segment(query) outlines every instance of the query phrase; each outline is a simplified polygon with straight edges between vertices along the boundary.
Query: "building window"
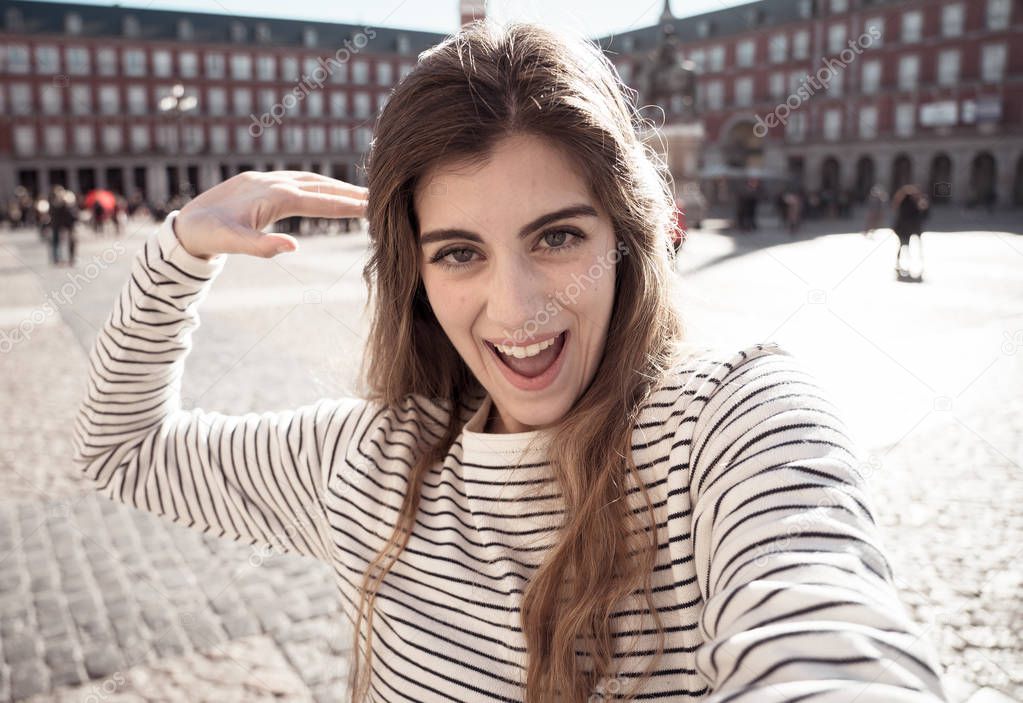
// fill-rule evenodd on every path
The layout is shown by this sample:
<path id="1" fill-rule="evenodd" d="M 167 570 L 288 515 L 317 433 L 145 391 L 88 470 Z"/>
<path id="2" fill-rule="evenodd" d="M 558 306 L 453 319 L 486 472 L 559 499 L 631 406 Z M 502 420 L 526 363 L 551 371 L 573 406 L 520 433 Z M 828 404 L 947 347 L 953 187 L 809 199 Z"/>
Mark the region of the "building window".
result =
<path id="1" fill-rule="evenodd" d="M 178 21 L 177 28 L 177 35 L 179 40 L 188 41 L 194 39 L 194 31 L 192 23 L 187 19 L 182 19 Z"/>
<path id="2" fill-rule="evenodd" d="M 896 106 L 895 121 L 895 131 L 898 136 L 910 136 L 913 134 L 915 125 L 915 106 L 911 103 L 904 103 Z"/>
<path id="3" fill-rule="evenodd" d="M 363 92 L 358 92 L 354 94 L 354 105 L 355 117 L 359 119 L 364 119 L 370 117 L 370 94 Z"/>
<path id="4" fill-rule="evenodd" d="M 249 115 L 253 109 L 252 91 L 247 88 L 236 88 L 233 92 L 233 105 L 235 114 L 241 116 Z"/>
<path id="5" fill-rule="evenodd" d="M 792 45 L 793 58 L 798 59 L 806 59 L 809 54 L 809 33 L 805 30 L 800 30 L 794 34 L 793 39 L 793 47 Z"/>
<path id="6" fill-rule="evenodd" d="M 227 111 L 226 100 L 226 92 L 224 88 L 218 87 L 213 87 L 208 89 L 207 94 L 208 107 L 207 114 L 215 116 L 220 116 L 225 115 Z"/>
<path id="7" fill-rule="evenodd" d="M 252 59 L 250 55 L 246 54 L 233 54 L 231 57 L 231 69 L 232 77 L 237 80 L 251 80 L 252 76 Z"/>
<path id="8" fill-rule="evenodd" d="M 194 78 L 198 76 L 198 57 L 196 53 L 191 51 L 179 53 L 178 58 L 181 76 L 185 78 Z"/>
<path id="9" fill-rule="evenodd" d="M 830 141 L 836 141 L 841 138 L 842 114 L 839 109 L 828 109 L 824 114 L 823 132 L 824 138 Z"/>
<path id="10" fill-rule="evenodd" d="M 307 143 L 309 151 L 315 153 L 321 153 L 326 150 L 326 133 L 324 127 L 320 126 L 310 126 L 307 130 Z"/>
<path id="11" fill-rule="evenodd" d="M 371 147 L 372 134 L 371 129 L 364 127 L 358 127 L 355 134 L 356 148 L 359 151 L 366 151 Z"/>
<path id="12" fill-rule="evenodd" d="M 178 151 L 179 136 L 177 123 L 167 124 L 157 125 L 156 130 L 156 142 L 158 149 L 164 152 L 170 153 Z"/>
<path id="13" fill-rule="evenodd" d="M 785 73 L 777 72 L 771 74 L 769 83 L 771 96 L 774 99 L 780 99 L 785 97 Z"/>
<path id="14" fill-rule="evenodd" d="M 328 64 L 328 68 L 331 72 L 331 82 L 335 84 L 342 84 L 347 82 L 348 72 L 348 63 L 342 63 L 338 65 L 334 65 Z"/>
<path id="15" fill-rule="evenodd" d="M 103 76 L 112 76 L 117 74 L 117 56 L 116 51 L 112 48 L 101 48 L 97 50 L 97 64 L 99 74 Z"/>
<path id="16" fill-rule="evenodd" d="M 273 81 L 276 77 L 276 60 L 274 56 L 270 55 L 260 55 L 257 59 L 257 71 L 258 79 L 262 81 Z"/>
<path id="17" fill-rule="evenodd" d="M 806 134 L 806 114 L 802 112 L 794 112 L 790 117 L 786 129 L 786 136 L 789 141 L 797 142 L 804 141 Z"/>
<path id="18" fill-rule="evenodd" d="M 712 72 L 722 72 L 725 68 L 725 50 L 724 46 L 719 45 L 710 48 L 708 52 L 709 64 L 709 70 Z"/>
<path id="19" fill-rule="evenodd" d="M 210 145 L 212 153 L 221 154 L 228 152 L 228 131 L 226 126 L 220 125 L 215 125 L 210 128 Z"/>
<path id="20" fill-rule="evenodd" d="M 848 9 L 848 0 L 831 0 L 831 14 L 838 14 L 846 12 Z"/>
<path id="21" fill-rule="evenodd" d="M 964 23 L 964 6 L 960 3 L 945 6 L 942 10 L 942 35 L 946 37 L 957 37 L 962 35 Z"/>
<path id="22" fill-rule="evenodd" d="M 397 38 L 396 43 L 396 49 L 399 54 L 404 55 L 409 53 L 411 49 L 410 41 L 408 36 L 404 34 L 400 34 Z"/>
<path id="23" fill-rule="evenodd" d="M 79 35 L 81 32 L 83 24 L 81 14 L 71 12 L 65 15 L 64 29 L 67 34 L 74 35 Z"/>
<path id="24" fill-rule="evenodd" d="M 304 131 L 301 127 L 295 126 L 284 126 L 284 150 L 289 153 L 298 153 L 303 151 L 304 145 Z"/>
<path id="25" fill-rule="evenodd" d="M 88 49 L 84 47 L 68 47 L 66 50 L 66 57 L 68 73 L 72 75 L 86 75 L 90 73 L 90 58 Z"/>
<path id="26" fill-rule="evenodd" d="M 748 39 L 739 42 L 736 47 L 736 64 L 741 67 L 749 67 L 753 66 L 755 59 L 755 43 L 753 39 Z"/>
<path id="27" fill-rule="evenodd" d="M 73 115 L 88 115 L 92 113 L 92 91 L 91 86 L 83 84 L 75 83 L 70 86 L 70 109 Z"/>
<path id="28" fill-rule="evenodd" d="M 753 82 L 751 77 L 744 77 L 736 80 L 734 84 L 735 98 L 735 105 L 742 107 L 746 107 L 751 105 L 753 101 Z"/>
<path id="29" fill-rule="evenodd" d="M 1002 81 L 1005 73 L 1006 55 L 1006 44 L 995 44 L 982 46 L 981 63 L 981 77 L 983 81 L 993 83 Z"/>
<path id="30" fill-rule="evenodd" d="M 868 19 L 865 23 L 865 32 L 871 37 L 871 41 L 868 46 L 876 48 L 882 46 L 884 42 L 885 23 L 883 17 L 878 16 Z"/>
<path id="31" fill-rule="evenodd" d="M 122 55 L 123 67 L 124 74 L 128 76 L 141 76 L 145 75 L 146 67 L 144 50 L 138 49 L 125 49 Z"/>
<path id="32" fill-rule="evenodd" d="M 113 85 L 104 85 L 99 88 L 100 109 L 101 113 L 107 115 L 113 115 L 120 113 L 120 104 L 118 87 Z"/>
<path id="33" fill-rule="evenodd" d="M 116 153 L 121 151 L 123 147 L 123 138 L 121 126 L 116 125 L 105 125 L 102 130 L 102 142 L 105 153 Z"/>
<path id="34" fill-rule="evenodd" d="M 61 113 L 62 109 L 62 93 L 61 89 L 54 85 L 40 85 L 42 112 L 47 115 L 56 115 Z"/>
<path id="35" fill-rule="evenodd" d="M 352 80 L 355 84 L 364 85 L 368 83 L 369 79 L 369 70 L 368 63 L 363 60 L 356 60 L 352 65 Z"/>
<path id="36" fill-rule="evenodd" d="M 235 132 L 235 148 L 238 153 L 251 153 L 253 150 L 253 136 L 247 127 L 236 127 Z"/>
<path id="37" fill-rule="evenodd" d="M 769 49 L 770 59 L 772 63 L 784 63 L 787 59 L 788 43 L 786 34 L 776 34 L 771 37 L 769 44 Z"/>
<path id="38" fill-rule="evenodd" d="M 264 23 L 258 23 L 256 26 L 256 38 L 259 43 L 268 43 L 271 39 L 271 31 L 269 26 Z"/>
<path id="39" fill-rule="evenodd" d="M 287 56 L 282 59 L 281 69 L 283 80 L 293 81 L 298 80 L 299 76 L 299 67 L 298 58 L 291 56 Z"/>
<path id="40" fill-rule="evenodd" d="M 261 149 L 263 153 L 268 154 L 276 153 L 278 149 L 278 130 L 274 129 L 270 129 L 268 130 L 264 130 L 260 135 L 260 139 Z"/>
<path id="41" fill-rule="evenodd" d="M 10 103 L 11 113 L 15 115 L 30 115 L 33 111 L 33 105 L 31 89 L 29 85 L 24 83 L 10 84 Z"/>
<path id="42" fill-rule="evenodd" d="M 318 37 L 316 29 L 311 27 L 305 27 L 303 31 L 303 44 L 307 47 L 314 47 L 317 45 Z"/>
<path id="43" fill-rule="evenodd" d="M 389 86 L 393 84 L 393 66 L 389 63 L 383 62 L 376 65 L 377 81 L 378 85 Z"/>
<path id="44" fill-rule="evenodd" d="M 700 49 L 694 49 L 688 58 L 693 62 L 695 70 L 701 72 L 705 69 L 706 63 L 706 54 L 704 50 Z"/>
<path id="45" fill-rule="evenodd" d="M 866 106 L 859 109 L 859 137 L 862 139 L 871 139 L 877 136 L 878 116 L 878 112 L 876 106 Z"/>
<path id="46" fill-rule="evenodd" d="M 144 115 L 147 111 L 146 91 L 145 86 L 139 85 L 133 85 L 128 87 L 127 92 L 129 113 L 133 115 Z"/>
<path id="47" fill-rule="evenodd" d="M 137 17 L 130 15 L 123 17 L 122 29 L 124 36 L 131 38 L 138 37 L 140 33 L 140 25 Z"/>
<path id="48" fill-rule="evenodd" d="M 36 153 L 36 131 L 34 126 L 22 125 L 14 127 L 15 152 L 21 156 L 34 156 Z"/>
<path id="49" fill-rule="evenodd" d="M 207 78 L 218 79 L 225 77 L 225 58 L 223 54 L 219 53 L 206 53 L 204 57 L 204 65 L 205 75 Z"/>
<path id="50" fill-rule="evenodd" d="M 312 117 L 321 117 L 323 114 L 323 94 L 320 92 L 309 93 L 306 99 L 307 105 L 307 114 Z"/>
<path id="51" fill-rule="evenodd" d="M 56 46 L 46 45 L 40 45 L 35 47 L 36 72 L 40 74 L 49 75 L 55 74 L 59 72 L 60 66 L 58 50 Z"/>
<path id="52" fill-rule="evenodd" d="M 813 16 L 813 0 L 799 0 L 799 13 L 801 18 L 808 19 Z"/>
<path id="53" fill-rule="evenodd" d="M 790 93 L 797 93 L 799 89 L 807 77 L 807 74 L 797 70 L 798 71 L 792 71 L 789 76 L 789 89 Z"/>
<path id="54" fill-rule="evenodd" d="M 184 150 L 188 153 L 197 153 L 203 149 L 204 143 L 204 132 L 202 127 L 198 125 L 186 125 L 182 131 L 183 143 Z"/>
<path id="55" fill-rule="evenodd" d="M 881 60 L 873 60 L 867 61 L 863 64 L 862 73 L 862 92 L 866 94 L 872 94 L 877 92 L 880 88 L 882 72 L 882 67 Z"/>
<path id="56" fill-rule="evenodd" d="M 960 61 L 960 54 L 959 50 L 953 49 L 940 51 L 938 59 L 938 83 L 943 86 L 953 86 L 959 81 Z"/>
<path id="57" fill-rule="evenodd" d="M 347 117 L 347 95 L 339 92 L 335 92 L 330 94 L 330 108 L 331 116 L 336 117 Z"/>
<path id="58" fill-rule="evenodd" d="M 721 81 L 716 80 L 707 82 L 704 93 L 706 101 L 706 108 L 713 110 L 719 110 L 723 108 L 724 101 L 723 90 L 723 85 Z"/>
<path id="59" fill-rule="evenodd" d="M 231 33 L 231 38 L 234 43 L 242 43 L 246 41 L 247 35 L 247 30 L 245 24 L 239 21 L 235 21 L 231 23 L 230 31 Z"/>
<path id="60" fill-rule="evenodd" d="M 922 37 L 922 31 L 923 17 L 921 11 L 916 10 L 902 13 L 901 36 L 901 41 L 905 43 L 912 43 L 919 42 Z"/>
<path id="61" fill-rule="evenodd" d="M 92 125 L 78 125 L 74 127 L 73 135 L 75 152 L 80 155 L 88 155 L 93 153 L 94 149 L 94 131 Z"/>
<path id="62" fill-rule="evenodd" d="M 11 73 L 26 74 L 29 70 L 29 51 L 27 47 L 23 45 L 12 44 L 7 46 L 7 71 Z"/>
<path id="63" fill-rule="evenodd" d="M 828 32 L 828 49 L 829 53 L 836 54 L 842 51 L 845 46 L 847 33 L 847 29 L 844 23 L 830 25 Z"/>
<path id="64" fill-rule="evenodd" d="M 988 0 L 987 5 L 987 28 L 990 30 L 1001 30 L 1006 29 L 1010 26 L 1011 8 L 1011 0 Z"/>
<path id="65" fill-rule="evenodd" d="M 330 133 L 331 148 L 335 150 L 343 150 L 348 151 L 351 147 L 351 139 L 350 132 L 346 127 L 336 126 L 331 128 Z"/>
<path id="66" fill-rule="evenodd" d="M 173 69 L 172 55 L 170 51 L 166 50 L 155 50 L 152 55 L 153 67 L 154 74 L 159 77 L 168 77 L 172 75 Z"/>
<path id="67" fill-rule="evenodd" d="M 44 145 L 46 152 L 50 155 L 63 155 L 66 149 L 65 129 L 61 126 L 47 126 L 44 130 Z"/>
<path id="68" fill-rule="evenodd" d="M 149 128 L 144 125 L 133 125 L 130 129 L 129 136 L 130 148 L 133 153 L 143 153 L 149 150 L 150 146 L 150 135 Z"/>
<path id="69" fill-rule="evenodd" d="M 900 56 L 898 72 L 898 86 L 900 90 L 907 91 L 915 90 L 918 84 L 919 70 L 919 57 L 915 55 Z"/>
<path id="70" fill-rule="evenodd" d="M 275 90 L 269 89 L 264 89 L 260 91 L 260 109 L 266 112 L 271 112 L 277 101 Z"/>
<path id="71" fill-rule="evenodd" d="M 829 96 L 834 97 L 841 97 L 843 93 L 843 80 L 844 72 L 839 71 L 831 75 L 826 87 Z"/>
<path id="72" fill-rule="evenodd" d="M 389 98 L 389 93 L 378 93 L 376 96 L 376 104 L 378 113 L 382 111 L 387 102 Z"/>

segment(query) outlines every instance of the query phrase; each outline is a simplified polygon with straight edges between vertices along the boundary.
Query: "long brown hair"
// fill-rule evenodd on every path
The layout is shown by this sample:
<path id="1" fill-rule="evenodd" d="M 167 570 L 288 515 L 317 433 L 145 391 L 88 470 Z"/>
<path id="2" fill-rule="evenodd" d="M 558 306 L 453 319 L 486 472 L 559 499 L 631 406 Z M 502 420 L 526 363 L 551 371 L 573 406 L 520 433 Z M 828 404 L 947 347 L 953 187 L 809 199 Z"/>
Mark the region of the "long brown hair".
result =
<path id="1" fill-rule="evenodd" d="M 665 378 L 683 344 L 683 322 L 674 304 L 671 237 L 674 210 L 670 180 L 662 159 L 637 135 L 646 124 L 635 108 L 635 93 L 622 84 L 612 64 L 593 42 L 532 24 L 518 23 L 503 27 L 479 20 L 420 55 L 417 67 L 395 88 L 377 121 L 368 161 L 370 256 L 362 275 L 369 289 L 372 320 L 362 371 L 366 397 L 393 406 L 405 405 L 409 394 L 424 395 L 450 408 L 445 429 L 435 444 L 425 437 L 412 467 L 394 532 L 363 575 L 349 685 L 354 703 L 362 703 L 368 693 L 372 655 L 372 620 L 377 589 L 409 540 L 421 494 L 421 483 L 433 464 L 442 461 L 465 423 L 457 408 L 483 391 L 433 315 L 420 278 L 420 253 L 413 193 L 428 169 L 437 165 L 484 159 L 500 138 L 520 134 L 540 136 L 567 150 L 612 221 L 624 254 L 617 261 L 614 305 L 605 349 L 594 379 L 552 433 L 547 456 L 563 502 L 565 519 L 556 542 L 525 586 L 520 623 L 527 646 L 526 701 L 586 701 L 611 665 L 616 649 L 609 619 L 619 601 L 642 588 L 646 609 L 656 619 L 657 654 L 629 694 L 637 692 L 664 652 L 664 629 L 650 592 L 658 542 L 653 506 L 631 456 L 631 434 L 643 403 Z M 630 507 L 630 479 L 641 488 L 646 520 Z M 592 666 L 585 670 L 577 659 L 577 644 Z M 360 627 L 368 620 L 364 653 Z"/>

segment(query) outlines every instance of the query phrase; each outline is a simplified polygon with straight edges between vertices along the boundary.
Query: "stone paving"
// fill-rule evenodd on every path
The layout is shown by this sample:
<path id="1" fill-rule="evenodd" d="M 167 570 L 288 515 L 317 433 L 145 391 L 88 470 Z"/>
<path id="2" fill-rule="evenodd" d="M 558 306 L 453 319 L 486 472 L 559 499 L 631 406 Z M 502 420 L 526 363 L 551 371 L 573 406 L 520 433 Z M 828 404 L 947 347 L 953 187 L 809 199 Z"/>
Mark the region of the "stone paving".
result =
<path id="1" fill-rule="evenodd" d="M 865 443 L 871 485 L 904 601 L 940 656 L 951 700 L 992 703 L 1023 698 L 1023 566 L 1023 411 L 1023 278 L 1019 276 L 1023 244 L 1009 221 L 984 224 L 960 219 L 939 235 L 927 235 L 927 281 L 921 285 L 896 284 L 891 277 L 892 242 L 851 233 L 822 237 L 812 230 L 794 241 L 770 228 L 743 238 L 694 232 L 680 262 L 692 327 L 723 343 L 773 337 L 815 362 Z M 88 261 L 99 262 L 48 315 L 43 303 L 69 281 L 69 268 L 50 269 L 34 232 L 0 232 L 0 332 L 32 319 L 29 340 L 0 348 L 0 588 L 0 701 L 342 700 L 351 637 L 327 566 L 305 558 L 275 555 L 199 533 L 93 495 L 70 470 L 70 427 L 84 387 L 87 351 L 124 281 L 131 256 L 154 225 L 139 222 L 124 240 L 82 238 L 79 273 Z M 205 302 L 183 385 L 183 403 L 228 412 L 288 408 L 351 389 L 366 330 L 360 274 L 365 234 L 302 239 L 300 252 L 270 261 L 234 256 Z M 749 297 L 751 280 L 766 284 Z"/>

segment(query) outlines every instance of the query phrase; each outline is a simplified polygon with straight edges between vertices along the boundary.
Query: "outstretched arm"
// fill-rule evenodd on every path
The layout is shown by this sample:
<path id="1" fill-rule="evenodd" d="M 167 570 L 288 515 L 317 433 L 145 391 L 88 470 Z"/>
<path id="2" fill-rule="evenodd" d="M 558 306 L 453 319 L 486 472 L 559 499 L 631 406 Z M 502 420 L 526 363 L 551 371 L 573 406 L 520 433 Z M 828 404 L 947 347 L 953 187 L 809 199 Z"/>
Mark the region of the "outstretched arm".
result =
<path id="1" fill-rule="evenodd" d="M 699 623 L 706 642 L 697 652 L 697 668 L 712 690 L 707 703 L 792 701 L 796 700 L 929 703 L 945 700 L 933 652 L 900 601 L 874 516 L 869 488 L 859 470 L 859 456 L 835 407 L 799 362 L 780 347 L 770 344 L 750 355 L 742 355 L 717 374 L 721 382 L 712 390 L 694 429 L 691 459 L 692 531 L 698 582 L 706 604 Z"/>
<path id="2" fill-rule="evenodd" d="M 329 541 L 322 502 L 328 464 L 323 455 L 326 446 L 336 446 L 346 417 L 362 402 L 355 399 L 327 399 L 293 410 L 229 416 L 217 412 L 181 409 L 180 384 L 194 329 L 199 327 L 198 307 L 226 262 L 223 254 L 207 259 L 189 254 L 181 245 L 172 227 L 179 211 L 173 211 L 134 256 L 131 273 L 92 348 L 86 394 L 80 406 L 74 429 L 74 462 L 99 492 L 113 499 L 212 534 L 327 560 Z"/>

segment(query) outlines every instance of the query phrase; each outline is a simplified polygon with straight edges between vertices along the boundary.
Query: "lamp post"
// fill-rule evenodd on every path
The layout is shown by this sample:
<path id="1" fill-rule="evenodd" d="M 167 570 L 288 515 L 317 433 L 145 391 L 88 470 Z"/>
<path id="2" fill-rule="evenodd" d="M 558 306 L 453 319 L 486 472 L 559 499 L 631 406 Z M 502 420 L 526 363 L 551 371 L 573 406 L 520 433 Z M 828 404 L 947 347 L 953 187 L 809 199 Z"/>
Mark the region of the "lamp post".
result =
<path id="1" fill-rule="evenodd" d="M 160 111 L 164 114 L 174 113 L 177 125 L 176 130 L 177 145 L 180 149 L 183 145 L 183 136 L 181 120 L 183 114 L 195 108 L 198 102 L 196 96 L 186 96 L 184 86 L 180 84 L 174 84 L 171 89 L 171 93 L 161 98 L 158 105 Z M 180 191 L 180 182 L 176 185 L 174 196 Z M 191 183 L 188 188 L 191 190 Z"/>

